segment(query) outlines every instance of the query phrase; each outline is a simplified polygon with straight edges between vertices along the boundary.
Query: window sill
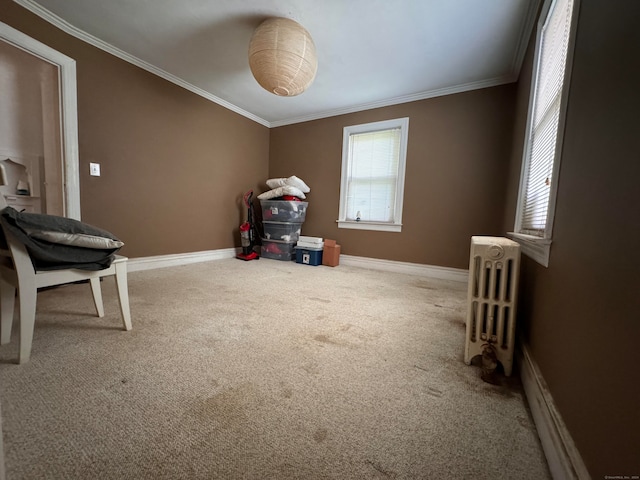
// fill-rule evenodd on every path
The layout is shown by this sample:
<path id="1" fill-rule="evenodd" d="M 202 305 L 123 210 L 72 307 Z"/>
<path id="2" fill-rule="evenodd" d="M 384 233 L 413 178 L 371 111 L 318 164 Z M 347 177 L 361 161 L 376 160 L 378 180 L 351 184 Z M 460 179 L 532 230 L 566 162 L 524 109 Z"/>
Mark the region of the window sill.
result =
<path id="1" fill-rule="evenodd" d="M 550 253 L 550 249 L 552 241 L 551 239 L 545 239 L 529 235 L 512 232 L 507 232 L 507 236 L 520 244 L 522 253 L 528 256 L 538 263 L 546 267 L 548 267 Z"/>
<path id="2" fill-rule="evenodd" d="M 381 231 L 392 232 L 401 232 L 402 224 L 394 224 L 377 222 L 353 221 L 349 221 L 337 220 L 338 228 L 356 229 L 363 230 Z"/>

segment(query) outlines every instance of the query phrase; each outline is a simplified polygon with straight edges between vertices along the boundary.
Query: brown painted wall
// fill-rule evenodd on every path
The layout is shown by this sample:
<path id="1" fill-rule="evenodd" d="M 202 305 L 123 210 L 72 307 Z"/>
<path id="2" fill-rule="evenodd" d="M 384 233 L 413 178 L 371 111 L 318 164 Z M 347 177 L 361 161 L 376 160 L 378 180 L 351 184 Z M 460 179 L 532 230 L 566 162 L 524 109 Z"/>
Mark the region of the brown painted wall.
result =
<path id="1" fill-rule="evenodd" d="M 640 413 L 640 374 L 637 367 L 638 342 L 640 335 L 640 252 L 638 248 L 640 200 L 640 144 L 639 139 L 640 83 L 640 3 L 624 0 L 601 2 L 583 0 L 581 4 L 567 115 L 550 263 L 547 269 L 524 257 L 520 293 L 519 324 L 562 416 L 593 478 L 600 479 L 607 475 L 640 475 Z M 507 228 L 511 229 L 513 224 L 518 175 L 510 175 Z M 513 171 L 520 171 L 523 131 L 517 130 L 514 134 Z M 531 55 L 521 78 L 521 90 L 528 92 L 531 61 Z M 522 127 L 527 107 L 518 102 L 517 125 Z"/>
<path id="2" fill-rule="evenodd" d="M 122 252 L 133 257 L 225 248 L 238 243 L 233 234 L 245 212 L 238 200 L 246 189 L 264 190 L 264 178 L 297 174 L 312 187 L 309 212 L 303 233 L 338 239 L 346 254 L 461 268 L 467 268 L 469 237 L 475 234 L 499 235 L 512 228 L 520 168 L 532 57 L 529 52 L 517 89 L 512 85 L 437 98 L 277 128 L 272 131 L 69 36 L 8 0 L 0 0 L 0 20 L 77 60 L 82 219 L 111 230 L 128 243 Z M 574 63 L 550 267 L 544 268 L 524 257 L 523 262 L 519 324 L 563 417 L 594 479 L 617 474 L 638 474 L 637 446 L 640 442 L 639 379 L 635 364 L 639 324 L 640 259 L 637 247 L 640 229 L 637 219 L 640 148 L 637 141 L 640 81 L 638 59 L 640 3 L 626 0 L 582 1 Z M 403 233 L 386 233 L 338 229 L 335 223 L 338 213 L 342 134 L 343 126 L 406 116 L 410 118 Z M 88 176 L 88 162 L 102 163 L 102 177 Z"/>
<path id="3" fill-rule="evenodd" d="M 242 194 L 251 188 L 256 189 L 268 174 L 269 129 L 72 37 L 8 0 L 0 0 L 0 20 L 76 60 L 77 64 L 80 177 L 82 220 L 113 232 L 126 243 L 121 253 L 132 257 L 191 252 L 232 247 L 239 244 L 237 229 L 246 213 L 241 203 Z M 89 176 L 89 162 L 100 162 L 102 176 Z"/>
<path id="4" fill-rule="evenodd" d="M 311 187 L 307 218 L 302 230 L 303 234 L 336 239 L 342 246 L 342 254 L 468 269 L 469 242 L 472 235 L 500 235 L 506 180 L 505 170 L 510 155 L 515 84 L 496 87 L 371 110 L 271 129 L 270 177 L 297 175 Z M 337 227 L 342 154 L 343 127 L 401 117 L 410 117 L 402 233 L 396 233 L 343 229 Z"/>

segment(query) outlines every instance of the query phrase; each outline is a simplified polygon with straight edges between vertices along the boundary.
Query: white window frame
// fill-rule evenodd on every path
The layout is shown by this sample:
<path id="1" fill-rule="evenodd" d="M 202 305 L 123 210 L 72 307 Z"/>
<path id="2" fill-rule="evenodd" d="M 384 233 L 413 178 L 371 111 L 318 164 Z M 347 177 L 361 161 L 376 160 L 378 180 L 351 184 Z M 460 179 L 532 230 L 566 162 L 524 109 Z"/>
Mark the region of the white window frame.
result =
<path id="1" fill-rule="evenodd" d="M 539 83 L 541 48 L 543 28 L 553 7 L 558 0 L 546 0 L 541 13 L 537 28 L 535 56 L 529 103 L 520 182 L 514 232 L 508 232 L 507 235 L 520 243 L 522 252 L 544 266 L 548 268 L 551 245 L 561 158 L 564 135 L 567 101 L 572 68 L 574 47 L 579 5 L 579 0 L 573 0 L 573 8 L 567 49 L 565 69 L 560 102 L 558 125 L 549 196 L 549 202 L 547 212 L 546 224 L 543 236 L 536 236 L 528 234 L 522 232 L 522 221 L 524 210 L 527 180 L 531 158 L 532 129 L 536 90 Z"/>
<path id="2" fill-rule="evenodd" d="M 344 127 L 343 132 L 342 165 L 339 216 L 337 223 L 339 228 L 395 232 L 401 232 L 402 226 L 402 216 L 408 136 L 409 117 L 401 118 L 358 125 Z M 392 222 L 379 222 L 350 220 L 346 219 L 347 203 L 347 185 L 349 174 L 350 153 L 349 142 L 351 134 L 367 133 L 384 130 L 396 129 L 400 127 L 400 143 L 396 189 L 396 196 L 394 208 L 394 218 Z"/>

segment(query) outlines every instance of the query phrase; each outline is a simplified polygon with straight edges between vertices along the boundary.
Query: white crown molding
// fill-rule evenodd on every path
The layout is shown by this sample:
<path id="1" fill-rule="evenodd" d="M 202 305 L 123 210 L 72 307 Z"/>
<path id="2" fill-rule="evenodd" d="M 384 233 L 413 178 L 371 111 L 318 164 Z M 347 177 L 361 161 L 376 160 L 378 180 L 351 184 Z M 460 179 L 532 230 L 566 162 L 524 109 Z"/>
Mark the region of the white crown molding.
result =
<path id="1" fill-rule="evenodd" d="M 349 107 L 331 110 L 294 118 L 270 122 L 269 127 L 271 128 L 310 121 L 319 119 L 363 111 L 378 108 L 418 101 L 431 98 L 454 94 L 479 89 L 487 88 L 515 82 L 517 79 L 517 75 L 510 74 L 485 80 L 421 92 L 416 94 L 407 95 Z"/>
<path id="2" fill-rule="evenodd" d="M 520 43 L 524 43 L 520 60 L 516 60 L 512 74 L 476 82 L 422 92 L 344 108 L 334 109 L 308 115 L 270 122 L 206 91 L 185 81 L 178 77 L 115 47 L 77 28 L 38 4 L 33 0 L 12 0 L 18 4 L 69 34 L 121 59 L 141 68 L 217 104 L 269 128 L 273 128 L 293 124 L 378 108 L 416 101 L 478 89 L 486 88 L 516 82 L 520 65 L 526 49 L 526 41 L 521 39 Z"/>
<path id="3" fill-rule="evenodd" d="M 513 81 L 517 81 L 519 77 L 519 73 L 521 69 L 529 42 L 536 23 L 538 13 L 541 2 L 541 0 L 532 0 L 528 5 L 528 9 L 522 23 L 521 34 L 512 64 L 512 73 L 515 80 Z"/>
<path id="4" fill-rule="evenodd" d="M 534 421 L 552 476 L 554 480 L 590 480 L 591 478 L 579 452 L 560 414 L 557 409 L 544 379 L 526 344 L 520 342 L 518 353 L 518 362 L 521 379 L 525 393 Z"/>
<path id="5" fill-rule="evenodd" d="M 178 77 L 113 46 L 79 29 L 36 3 L 32 0 L 13 0 L 18 4 L 69 34 L 91 45 L 115 56 L 196 94 L 258 123 L 270 128 L 269 122 L 200 88 L 189 83 Z"/>
<path id="6" fill-rule="evenodd" d="M 468 279 L 468 270 L 420 264 L 387 260 L 341 254 L 340 257 L 340 264 L 343 265 L 399 273 L 453 281 L 463 283 L 467 283 Z"/>

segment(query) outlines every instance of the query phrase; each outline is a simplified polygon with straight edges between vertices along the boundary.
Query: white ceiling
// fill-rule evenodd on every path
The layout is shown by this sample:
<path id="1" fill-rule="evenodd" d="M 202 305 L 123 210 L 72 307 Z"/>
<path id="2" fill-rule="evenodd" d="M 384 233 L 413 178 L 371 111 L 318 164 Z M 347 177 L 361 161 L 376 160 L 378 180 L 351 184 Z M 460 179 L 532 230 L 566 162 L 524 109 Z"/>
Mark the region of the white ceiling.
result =
<path id="1" fill-rule="evenodd" d="M 263 124 L 271 127 L 511 82 L 517 78 L 539 0 L 107 0 L 13 0 L 72 34 Z M 318 71 L 314 83 L 302 95 L 286 98 L 278 97 L 262 89 L 252 77 L 247 58 L 249 41 L 253 31 L 264 19 L 275 16 L 290 18 L 302 24 L 313 36 L 318 55 Z"/>

